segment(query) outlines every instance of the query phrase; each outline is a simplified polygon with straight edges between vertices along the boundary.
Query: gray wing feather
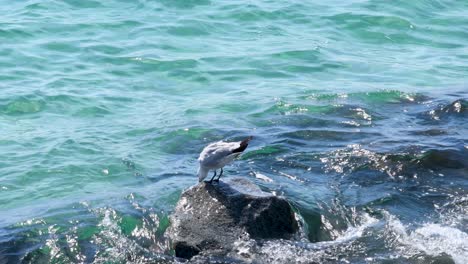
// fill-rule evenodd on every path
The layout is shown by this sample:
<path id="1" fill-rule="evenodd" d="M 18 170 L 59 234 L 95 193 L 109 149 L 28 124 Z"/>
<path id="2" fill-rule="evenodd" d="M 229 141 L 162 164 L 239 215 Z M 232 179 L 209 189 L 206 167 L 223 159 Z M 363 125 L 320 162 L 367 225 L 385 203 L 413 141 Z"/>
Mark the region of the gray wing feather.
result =
<path id="1" fill-rule="evenodd" d="M 233 153 L 233 150 L 240 147 L 240 142 L 225 142 L 219 141 L 221 142 L 216 142 L 211 144 L 204 148 L 200 155 L 198 159 L 201 164 L 208 167 L 216 167 L 220 164 L 225 164 L 231 161 L 241 153 Z"/>

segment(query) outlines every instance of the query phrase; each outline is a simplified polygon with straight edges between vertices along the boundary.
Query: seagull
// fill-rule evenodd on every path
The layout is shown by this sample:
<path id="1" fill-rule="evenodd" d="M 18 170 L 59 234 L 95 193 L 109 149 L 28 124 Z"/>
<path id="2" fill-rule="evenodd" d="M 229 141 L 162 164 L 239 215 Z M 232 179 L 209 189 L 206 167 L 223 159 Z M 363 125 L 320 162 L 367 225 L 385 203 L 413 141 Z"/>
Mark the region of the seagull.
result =
<path id="1" fill-rule="evenodd" d="M 241 155 L 243 151 L 247 148 L 249 142 L 253 137 L 251 136 L 239 142 L 228 142 L 220 141 L 212 143 L 206 146 L 202 151 L 198 159 L 199 163 L 199 167 L 198 172 L 199 182 L 201 182 L 207 177 L 209 170 L 214 170 L 214 174 L 209 183 L 212 183 L 212 181 L 218 182 L 223 173 L 223 167 L 232 162 L 236 158 Z M 214 180 L 217 174 L 216 169 L 221 169 L 219 176 L 216 180 Z"/>

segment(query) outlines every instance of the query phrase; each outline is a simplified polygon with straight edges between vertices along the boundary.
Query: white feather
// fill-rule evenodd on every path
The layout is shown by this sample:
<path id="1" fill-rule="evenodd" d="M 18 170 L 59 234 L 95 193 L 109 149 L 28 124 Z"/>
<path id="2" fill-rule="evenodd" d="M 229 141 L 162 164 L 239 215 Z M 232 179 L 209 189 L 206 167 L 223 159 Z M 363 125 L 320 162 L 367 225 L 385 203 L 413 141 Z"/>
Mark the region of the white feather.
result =
<path id="1" fill-rule="evenodd" d="M 200 165 L 198 170 L 199 182 L 206 178 L 209 170 L 215 170 L 221 168 L 230 163 L 242 153 L 240 152 L 233 153 L 233 149 L 234 150 L 240 147 L 240 142 L 227 142 L 219 141 L 210 144 L 203 149 L 198 159 Z"/>

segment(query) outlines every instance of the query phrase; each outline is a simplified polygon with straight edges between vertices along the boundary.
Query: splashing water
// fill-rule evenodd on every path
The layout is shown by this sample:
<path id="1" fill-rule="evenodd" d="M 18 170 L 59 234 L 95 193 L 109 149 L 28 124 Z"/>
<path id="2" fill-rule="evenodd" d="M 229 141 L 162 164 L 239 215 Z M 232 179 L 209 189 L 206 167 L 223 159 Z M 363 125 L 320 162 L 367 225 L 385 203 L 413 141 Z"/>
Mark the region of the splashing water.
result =
<path id="1" fill-rule="evenodd" d="M 243 176 L 256 183 L 265 191 L 284 196 L 293 204 L 303 222 L 303 233 L 294 241 L 253 241 L 239 246 L 238 252 L 247 260 L 295 263 L 369 263 L 398 262 L 407 263 L 468 262 L 466 253 L 468 179 L 467 73 L 468 21 L 465 1 L 345 1 L 327 4 L 310 1 L 120 1 L 12 1 L 0 7 L 0 90 L 0 263 L 86 263 L 133 262 L 177 263 L 164 232 L 170 223 L 168 218 L 182 190 L 196 183 L 196 157 L 207 143 L 223 139 L 232 140 L 253 134 L 255 140 L 239 161 L 225 169 L 225 176 Z"/>

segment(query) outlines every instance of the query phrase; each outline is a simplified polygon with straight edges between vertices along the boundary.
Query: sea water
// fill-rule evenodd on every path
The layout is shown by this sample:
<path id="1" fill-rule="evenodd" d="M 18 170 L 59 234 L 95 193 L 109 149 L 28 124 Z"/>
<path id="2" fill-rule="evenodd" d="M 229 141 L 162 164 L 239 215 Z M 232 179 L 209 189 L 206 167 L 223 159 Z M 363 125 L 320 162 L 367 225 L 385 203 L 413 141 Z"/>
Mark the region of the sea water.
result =
<path id="1" fill-rule="evenodd" d="M 226 168 L 224 177 L 243 176 L 256 183 L 264 190 L 288 198 L 304 221 L 304 240 L 278 243 L 272 241 L 259 248 L 242 247 L 267 263 L 439 263 L 468 263 L 468 4 L 464 1 L 417 0 L 413 1 L 301 1 L 119 0 L 99 1 L 85 0 L 31 1 L 0 1 L 0 263 L 142 263 L 151 261 L 174 262 L 169 244 L 164 235 L 170 214 L 182 190 L 197 183 L 197 156 L 206 144 L 219 140 L 238 140 L 251 134 L 254 138 L 242 158 Z"/>

